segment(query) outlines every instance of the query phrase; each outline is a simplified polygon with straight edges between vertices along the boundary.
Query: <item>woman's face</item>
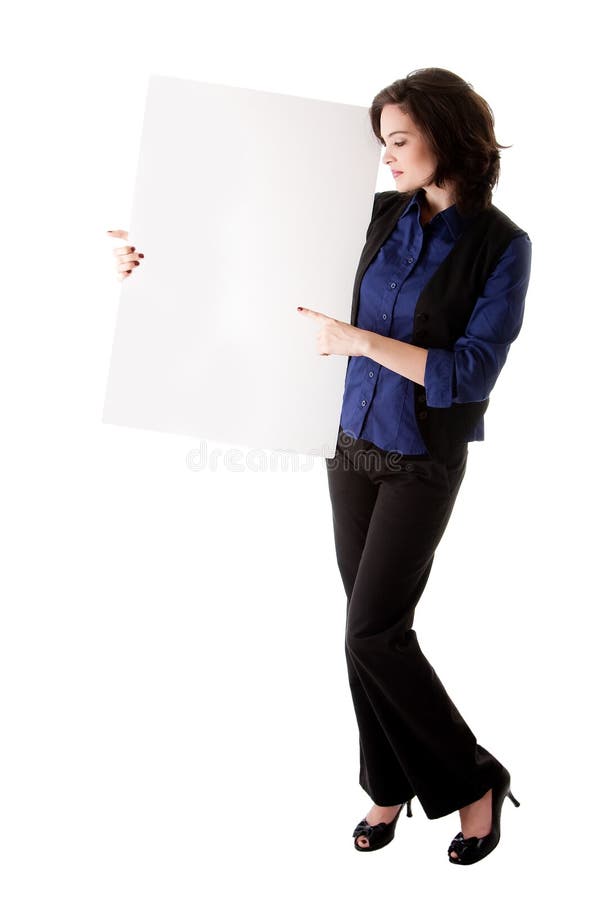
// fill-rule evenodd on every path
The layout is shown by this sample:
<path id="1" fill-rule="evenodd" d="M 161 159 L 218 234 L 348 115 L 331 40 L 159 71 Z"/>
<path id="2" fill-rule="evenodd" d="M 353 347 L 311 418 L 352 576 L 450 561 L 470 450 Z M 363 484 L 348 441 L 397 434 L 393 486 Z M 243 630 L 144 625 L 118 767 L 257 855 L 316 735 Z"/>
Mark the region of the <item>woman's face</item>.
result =
<path id="1" fill-rule="evenodd" d="M 401 192 L 412 192 L 425 184 L 434 173 L 437 161 L 424 139 L 418 131 L 410 116 L 394 104 L 386 104 L 382 110 L 380 120 L 381 135 L 386 148 L 381 161 L 388 166 L 393 173 L 399 171 L 403 173 L 393 177 L 396 189 Z"/>

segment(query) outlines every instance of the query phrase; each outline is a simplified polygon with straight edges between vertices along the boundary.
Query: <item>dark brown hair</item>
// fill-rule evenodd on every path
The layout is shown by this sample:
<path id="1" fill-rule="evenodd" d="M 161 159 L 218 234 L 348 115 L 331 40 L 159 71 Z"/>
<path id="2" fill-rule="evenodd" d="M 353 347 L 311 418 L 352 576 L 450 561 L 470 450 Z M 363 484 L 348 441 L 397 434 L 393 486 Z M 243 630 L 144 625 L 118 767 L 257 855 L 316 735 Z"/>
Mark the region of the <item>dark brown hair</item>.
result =
<path id="1" fill-rule="evenodd" d="M 500 167 L 500 150 L 513 145 L 498 145 L 494 131 L 494 115 L 489 105 L 473 88 L 471 84 L 452 72 L 442 68 L 423 68 L 414 70 L 405 78 L 397 80 L 380 91 L 373 100 L 369 112 L 372 128 L 379 142 L 385 146 L 381 135 L 380 118 L 383 107 L 388 104 L 395 104 L 411 117 L 437 159 L 437 167 L 428 183 L 442 188 L 443 182 L 454 181 L 456 208 L 461 215 L 471 216 L 492 204 L 492 191 L 498 182 Z"/>

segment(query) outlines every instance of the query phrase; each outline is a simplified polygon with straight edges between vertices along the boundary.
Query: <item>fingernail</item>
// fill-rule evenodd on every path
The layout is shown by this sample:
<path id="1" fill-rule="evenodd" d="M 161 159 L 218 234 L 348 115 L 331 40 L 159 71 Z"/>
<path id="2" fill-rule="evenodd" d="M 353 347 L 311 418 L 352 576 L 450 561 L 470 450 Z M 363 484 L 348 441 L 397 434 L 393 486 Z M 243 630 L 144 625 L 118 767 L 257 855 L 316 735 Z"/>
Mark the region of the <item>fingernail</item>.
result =
<path id="1" fill-rule="evenodd" d="M 303 307 L 299 306 L 298 305 L 297 310 L 303 310 Z"/>
<path id="2" fill-rule="evenodd" d="M 132 263 L 137 266 L 138 264 L 139 266 L 139 260 L 138 262 L 137 260 Z"/>
<path id="3" fill-rule="evenodd" d="M 144 254 L 142 253 L 140 253 L 138 254 L 140 258 L 143 258 L 144 256 Z"/>

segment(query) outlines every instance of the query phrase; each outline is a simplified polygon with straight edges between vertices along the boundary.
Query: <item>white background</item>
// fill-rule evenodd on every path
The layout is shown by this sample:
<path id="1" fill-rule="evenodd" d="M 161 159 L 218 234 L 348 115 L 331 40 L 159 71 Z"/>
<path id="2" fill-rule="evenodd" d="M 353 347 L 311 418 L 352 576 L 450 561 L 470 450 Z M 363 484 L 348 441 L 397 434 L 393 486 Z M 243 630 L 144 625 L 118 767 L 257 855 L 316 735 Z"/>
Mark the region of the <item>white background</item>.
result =
<path id="1" fill-rule="evenodd" d="M 272 898 L 399 896 L 502 897 L 539 890 L 575 894 L 595 882 L 597 615 L 597 372 L 595 49 L 588 5 L 454 3 L 354 5 L 350 3 L 174 3 L 24 4 L 3 15 L 0 54 L 2 69 L 2 422 L 2 600 L 0 630 L 0 891 L 6 900 L 21 898 L 230 898 L 250 893 Z M 147 76 L 151 72 L 367 106 L 382 87 L 427 64 L 449 68 L 468 80 L 491 103 L 503 152 L 501 180 L 493 201 L 531 235 L 534 258 L 524 326 L 491 397 L 484 444 L 471 444 L 467 474 L 414 620 L 420 644 L 481 743 L 508 765 L 520 807 L 504 804 L 501 844 L 486 860 L 463 871 L 447 862 L 446 847 L 459 828 L 459 813 L 429 821 L 416 801 L 412 820 L 401 816 L 393 843 L 376 854 L 355 852 L 351 832 L 372 804 L 358 785 L 358 741 L 343 653 L 345 599 L 336 565 L 324 460 L 304 458 L 305 471 L 260 470 L 260 454 L 210 466 L 205 455 L 220 448 L 176 436 L 100 424 L 119 290 L 107 228 L 128 227 Z M 348 150 L 331 134 L 325 151 L 342 158 Z M 244 135 L 229 134 L 244 160 Z M 383 165 L 378 190 L 392 188 Z"/>

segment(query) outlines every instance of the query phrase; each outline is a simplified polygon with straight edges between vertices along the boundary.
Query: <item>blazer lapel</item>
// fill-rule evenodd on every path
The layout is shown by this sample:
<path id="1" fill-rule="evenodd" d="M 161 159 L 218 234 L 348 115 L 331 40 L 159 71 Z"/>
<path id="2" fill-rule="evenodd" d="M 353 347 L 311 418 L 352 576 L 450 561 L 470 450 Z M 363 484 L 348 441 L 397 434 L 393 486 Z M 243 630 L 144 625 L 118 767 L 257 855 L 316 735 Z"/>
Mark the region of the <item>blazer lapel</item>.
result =
<path id="1" fill-rule="evenodd" d="M 366 270 L 395 227 L 400 216 L 415 193 L 383 192 L 375 198 L 372 222 L 367 232 L 367 238 L 358 265 L 353 290 L 350 324 L 355 325 L 357 320 L 361 281 Z M 381 202 L 385 202 L 387 207 L 384 213 L 374 221 L 378 207 Z"/>

